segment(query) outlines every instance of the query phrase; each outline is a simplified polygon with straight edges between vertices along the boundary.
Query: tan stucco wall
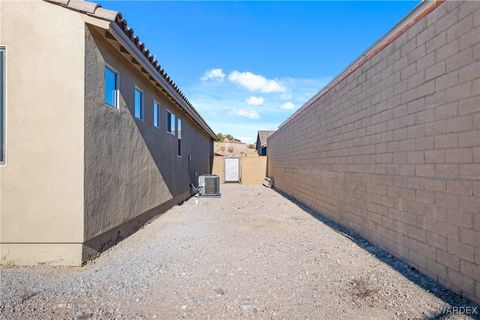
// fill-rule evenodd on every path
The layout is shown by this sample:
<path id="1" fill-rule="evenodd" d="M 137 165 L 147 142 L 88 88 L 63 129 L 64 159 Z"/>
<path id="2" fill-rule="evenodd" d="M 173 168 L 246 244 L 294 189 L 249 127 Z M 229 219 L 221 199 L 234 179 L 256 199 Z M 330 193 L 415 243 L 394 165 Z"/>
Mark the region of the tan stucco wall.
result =
<path id="1" fill-rule="evenodd" d="M 178 108 L 156 87 L 105 39 L 101 31 L 89 26 L 86 33 L 86 57 L 85 160 L 85 223 L 84 234 L 86 242 L 100 235 L 100 240 L 89 243 L 92 248 L 101 250 L 102 246 L 118 237 L 118 228 L 123 225 L 138 226 L 137 219 L 143 215 L 152 216 L 166 210 L 190 195 L 189 181 L 196 183 L 195 171 L 199 174 L 210 173 L 210 155 L 213 150 L 212 140 Z M 120 106 L 119 110 L 104 105 L 104 69 L 106 63 L 119 72 L 120 92 Z M 167 108 L 182 118 L 182 135 L 183 153 L 181 157 L 177 157 L 177 137 L 166 132 L 166 112 Z M 144 121 L 134 118 L 134 93 L 135 85 L 144 92 Z M 153 99 L 160 103 L 161 117 L 160 129 L 153 127 Z"/>
<path id="2" fill-rule="evenodd" d="M 81 257 L 79 253 L 83 237 L 83 172 L 84 54 L 84 30 L 82 21 L 77 13 L 41 1 L 21 2 L 2 1 L 0 13 L 0 45 L 7 45 L 7 165 L 0 168 L 0 225 L 1 263 L 25 264 L 43 262 L 62 263 L 58 253 L 68 247 L 75 247 L 77 252 L 65 256 L 69 264 L 79 263 Z"/>
<path id="3" fill-rule="evenodd" d="M 98 24 L 108 29 L 108 23 L 41 1 L 26 2 L 1 2 L 0 21 L 0 45 L 7 45 L 7 165 L 0 168 L 0 236 L 2 264 L 29 264 L 44 263 L 66 265 L 77 265 L 139 227 L 153 216 L 182 201 L 190 195 L 190 182 L 196 182 L 197 175 L 210 172 L 213 145 L 210 137 L 170 100 L 127 60 L 96 30 L 93 37 L 85 22 Z M 104 68 L 106 62 L 120 72 L 120 110 L 114 110 L 104 105 Z M 183 156 L 177 157 L 177 138 L 165 132 L 166 108 L 182 118 Z M 133 116 L 133 96 L 135 84 L 144 91 L 145 121 L 135 120 Z M 161 104 L 161 129 L 153 127 L 153 98 Z"/>
<path id="4" fill-rule="evenodd" d="M 266 173 L 267 157 L 263 156 L 250 156 L 246 157 L 241 157 L 241 167 L 242 177 L 241 184 L 261 184 L 264 180 Z"/>
<path id="5" fill-rule="evenodd" d="M 225 174 L 224 165 L 225 157 L 221 156 L 214 156 L 212 169 L 212 173 L 220 177 L 220 182 L 223 183 L 225 182 Z"/>
<path id="6" fill-rule="evenodd" d="M 262 156 L 252 155 L 250 156 L 239 157 L 240 161 L 240 178 L 242 184 L 261 184 L 266 176 L 267 157 Z M 225 183 L 225 157 L 221 156 L 215 156 L 213 162 L 212 173 L 219 176 L 221 183 Z"/>

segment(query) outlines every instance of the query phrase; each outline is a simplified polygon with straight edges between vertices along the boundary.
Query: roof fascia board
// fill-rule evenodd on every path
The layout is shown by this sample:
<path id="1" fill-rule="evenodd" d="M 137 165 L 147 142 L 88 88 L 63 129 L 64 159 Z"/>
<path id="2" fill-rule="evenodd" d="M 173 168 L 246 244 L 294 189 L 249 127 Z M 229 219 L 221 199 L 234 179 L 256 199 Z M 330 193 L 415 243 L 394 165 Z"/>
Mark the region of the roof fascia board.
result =
<path id="1" fill-rule="evenodd" d="M 101 5 L 95 3 L 82 0 L 43 0 L 46 2 L 80 13 L 84 22 L 99 28 L 109 31 L 114 37 L 128 52 L 149 74 L 151 78 L 157 82 L 172 100 L 178 104 L 194 121 L 201 128 L 214 140 L 217 138 L 215 133 L 185 96 L 177 89 L 175 84 L 162 76 L 135 44 L 132 40 L 119 25 L 118 22 L 121 17 L 121 13 L 107 9 L 103 9 Z"/>
<path id="2" fill-rule="evenodd" d="M 94 26 L 99 27 L 103 29 L 109 29 L 110 25 L 113 22 L 99 18 L 97 18 L 93 16 L 85 14 L 82 14 L 81 17 L 82 17 L 84 22 Z"/>

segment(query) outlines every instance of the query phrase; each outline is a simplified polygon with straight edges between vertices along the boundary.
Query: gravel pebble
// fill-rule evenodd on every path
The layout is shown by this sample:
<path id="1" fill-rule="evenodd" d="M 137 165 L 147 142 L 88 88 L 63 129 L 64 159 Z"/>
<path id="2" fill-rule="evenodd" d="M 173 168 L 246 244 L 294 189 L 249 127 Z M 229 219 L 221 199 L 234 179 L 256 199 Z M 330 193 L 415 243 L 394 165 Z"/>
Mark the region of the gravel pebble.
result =
<path id="1" fill-rule="evenodd" d="M 403 262 L 301 205 L 263 186 L 228 185 L 222 185 L 222 198 L 193 198 L 163 214 L 140 230 L 83 267 L 1 267 L 0 272 L 0 314 L 2 319 L 172 319 L 181 318 L 222 319 L 243 318 L 274 319 L 443 319 L 442 310 L 450 306 L 473 306 L 461 297 L 441 288 Z M 449 319 L 469 319 L 469 315 L 456 315 Z"/>

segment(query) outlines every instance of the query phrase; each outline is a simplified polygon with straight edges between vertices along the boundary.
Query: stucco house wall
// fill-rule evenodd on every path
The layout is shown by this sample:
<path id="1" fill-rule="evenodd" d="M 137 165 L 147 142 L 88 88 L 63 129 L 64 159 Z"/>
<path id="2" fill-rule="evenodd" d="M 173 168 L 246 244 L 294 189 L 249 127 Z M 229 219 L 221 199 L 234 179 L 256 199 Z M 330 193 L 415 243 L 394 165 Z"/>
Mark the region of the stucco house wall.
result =
<path id="1" fill-rule="evenodd" d="M 126 233 L 140 221 L 147 219 L 184 200 L 191 195 L 190 183 L 197 184 L 197 175 L 210 172 L 210 157 L 212 150 L 212 139 L 160 90 L 155 86 L 107 41 L 101 31 L 87 25 L 86 30 L 86 70 L 85 83 L 86 87 L 85 124 L 85 239 L 93 249 L 105 243 L 104 238 L 111 240 Z M 104 104 L 104 69 L 107 64 L 119 73 L 120 109 L 114 109 Z M 172 112 L 182 121 L 182 156 L 177 156 L 177 136 L 166 132 L 167 109 Z M 135 86 L 143 91 L 144 101 L 144 119 L 140 120 L 134 117 L 134 92 Z M 153 126 L 153 106 L 154 100 L 160 104 L 160 129 Z M 102 242 L 94 241 L 99 235 Z"/>
<path id="2" fill-rule="evenodd" d="M 40 1 L 28 1 L 8 2 L 2 1 L 0 13 L 0 44 L 7 46 L 6 104 L 7 148 L 7 161 L 5 166 L 0 167 L 0 251 L 2 263 L 17 263 L 45 262 L 54 264 L 61 260 L 66 264 L 79 264 L 83 239 L 84 181 L 83 145 L 84 141 L 84 53 L 85 41 L 84 22 L 78 14 Z"/>
<path id="3" fill-rule="evenodd" d="M 476 302 L 480 302 L 480 39 L 480 2 L 449 1 L 442 3 L 424 2 L 420 8 L 437 7 L 425 15 L 425 10 L 404 22 L 415 22 L 380 51 L 353 65 L 342 74 L 337 82 L 323 90 L 288 120 L 268 139 L 269 175 L 274 177 L 275 188 L 296 198 L 337 222 L 354 230 L 370 241 L 382 246 L 411 264 L 443 285 L 463 294 Z M 402 25 L 391 33 L 397 35 Z M 382 46 L 382 41 L 371 50 Z"/>
<path id="4" fill-rule="evenodd" d="M 214 133 L 195 111 L 184 109 L 189 104 L 166 74 L 147 65 L 139 72 L 139 67 L 144 62 L 144 53 L 124 34 L 116 13 L 82 1 L 64 3 L 52 0 L 53 4 L 44 1 L 0 2 L 0 45 L 7 46 L 7 164 L 0 166 L 0 264 L 26 264 L 79 265 L 135 231 L 148 220 L 190 196 L 190 182 L 195 183 L 197 175 L 210 172 Z M 104 105 L 104 73 L 106 63 L 119 73 L 120 108 L 116 109 Z M 177 156 L 177 137 L 166 132 L 166 112 L 167 108 L 182 120 L 182 157 Z M 136 85 L 144 92 L 144 121 L 134 118 L 134 89 Z M 159 102 L 161 109 L 161 128 L 153 127 L 153 99 Z M 111 32 L 118 32 L 129 48 L 125 50 Z"/>

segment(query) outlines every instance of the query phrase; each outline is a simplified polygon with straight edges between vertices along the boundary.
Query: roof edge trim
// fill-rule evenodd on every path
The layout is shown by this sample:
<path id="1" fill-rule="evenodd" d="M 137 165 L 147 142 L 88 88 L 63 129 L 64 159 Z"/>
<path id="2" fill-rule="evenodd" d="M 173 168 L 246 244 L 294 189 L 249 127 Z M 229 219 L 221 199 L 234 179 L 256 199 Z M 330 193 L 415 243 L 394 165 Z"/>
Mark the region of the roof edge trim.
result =
<path id="1" fill-rule="evenodd" d="M 206 122 L 171 78 L 160 65 L 156 59 L 134 33 L 133 29 L 128 27 L 126 21 L 120 12 L 102 8 L 100 4 L 83 0 L 42 0 L 48 3 L 79 12 L 93 18 L 97 18 L 107 22 L 110 26 L 107 30 L 111 32 L 118 41 L 136 58 L 148 72 L 168 93 L 179 105 L 209 136 L 215 140 L 217 138 L 215 133 Z M 105 29 L 106 26 L 100 26 Z"/>
<path id="2" fill-rule="evenodd" d="M 144 54 L 142 54 L 135 44 L 129 41 L 128 37 L 120 26 L 116 23 L 112 23 L 109 30 L 112 34 L 130 53 L 136 60 L 140 62 L 143 66 L 167 92 L 171 96 L 175 99 L 175 100 L 197 123 L 205 131 L 215 140 L 217 137 L 213 130 L 208 125 L 202 117 L 186 102 L 170 84 L 166 79 L 160 75 L 152 64 L 148 62 Z"/>

